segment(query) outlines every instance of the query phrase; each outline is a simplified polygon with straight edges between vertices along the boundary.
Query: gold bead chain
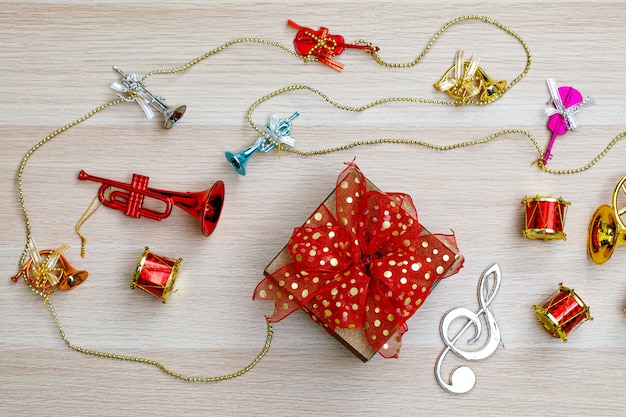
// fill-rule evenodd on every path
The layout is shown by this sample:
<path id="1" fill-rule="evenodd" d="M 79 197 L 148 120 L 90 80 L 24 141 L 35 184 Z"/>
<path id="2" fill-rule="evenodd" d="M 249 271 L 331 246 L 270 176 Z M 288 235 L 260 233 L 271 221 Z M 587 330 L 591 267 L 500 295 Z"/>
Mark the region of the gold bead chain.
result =
<path id="1" fill-rule="evenodd" d="M 444 100 L 403 97 L 394 97 L 377 100 L 358 107 L 345 105 L 334 100 L 321 91 L 307 85 L 292 85 L 274 91 L 256 100 L 250 107 L 247 114 L 248 123 L 259 135 L 263 136 L 277 147 L 279 151 L 284 151 L 302 156 L 311 156 L 322 155 L 342 151 L 360 146 L 387 144 L 393 144 L 414 145 L 441 151 L 445 151 L 487 143 L 499 137 L 510 134 L 520 134 L 526 136 L 538 152 L 539 158 L 531 164 L 538 165 L 543 171 L 553 174 L 562 175 L 579 173 L 589 169 L 602 159 L 614 145 L 626 135 L 626 131 L 615 136 L 603 150 L 588 163 L 581 167 L 566 170 L 548 168 L 543 162 L 544 151 L 535 138 L 529 131 L 521 129 L 507 129 L 499 131 L 481 139 L 466 141 L 445 145 L 438 145 L 416 139 L 396 138 L 384 138 L 356 141 L 335 147 L 306 151 L 283 145 L 258 127 L 253 120 L 253 114 L 256 108 L 263 103 L 275 97 L 285 93 L 303 90 L 308 91 L 318 96 L 331 105 L 341 110 L 359 113 L 376 106 L 393 102 L 403 102 L 427 104 L 454 105 L 456 102 Z"/>
<path id="2" fill-rule="evenodd" d="M 529 131 L 518 129 L 506 129 L 478 140 L 468 141 L 447 145 L 437 145 L 413 139 L 391 138 L 357 141 L 345 145 L 318 150 L 304 151 L 282 146 L 257 127 L 252 120 L 252 115 L 257 106 L 266 101 L 281 94 L 301 90 L 306 90 L 323 98 L 326 102 L 339 109 L 354 112 L 360 112 L 379 105 L 396 102 L 444 105 L 458 105 L 458 101 L 448 100 L 396 97 L 373 101 L 360 107 L 351 107 L 335 101 L 319 90 L 305 85 L 293 85 L 275 91 L 255 101 L 248 111 L 247 118 L 253 129 L 277 145 L 278 149 L 304 156 L 322 155 L 349 149 L 358 146 L 382 144 L 394 144 L 415 145 L 442 151 L 483 144 L 501 136 L 509 134 L 523 134 L 529 139 L 542 157 L 544 152 Z M 152 365 L 173 377 L 188 381 L 215 382 L 235 378 L 248 372 L 264 357 L 269 350 L 273 334 L 271 324 L 266 319 L 267 333 L 264 347 L 249 365 L 237 372 L 217 377 L 193 377 L 175 373 L 156 360 L 103 352 L 82 348 L 71 343 L 66 335 L 60 320 L 49 298 L 34 287 L 26 280 L 27 284 L 32 291 L 44 297 L 54 318 L 62 339 L 69 348 L 84 354 Z M 432 38 L 423 51 L 415 60 L 405 63 L 391 63 L 383 60 L 377 51 L 371 50 L 372 58 L 382 66 L 392 68 L 407 68 L 417 65 L 430 50 L 444 32 L 456 24 L 468 20 L 476 20 L 494 25 L 519 41 L 526 53 L 526 64 L 523 70 L 499 95 L 488 102 L 470 101 L 464 104 L 484 105 L 497 100 L 524 77 L 529 70 L 532 58 L 526 42 L 516 33 L 499 22 L 489 17 L 474 15 L 468 15 L 453 20 L 444 25 Z M 32 230 L 25 204 L 23 185 L 23 173 L 31 156 L 44 145 L 62 133 L 110 107 L 128 101 L 120 98 L 97 107 L 86 114 L 51 133 L 32 147 L 23 157 L 17 171 L 17 186 L 18 198 L 26 230 L 26 245 L 19 262 L 19 268 L 22 269 L 27 256 L 29 243 L 32 239 Z M 307 62 L 317 60 L 310 57 L 302 56 L 295 51 L 279 43 L 256 38 L 241 38 L 226 43 L 178 67 L 151 71 L 141 77 L 141 82 L 154 75 L 168 75 L 184 71 L 206 59 L 234 45 L 245 43 L 253 43 L 278 48 Z M 536 162 L 544 171 L 555 174 L 571 174 L 586 170 L 597 163 L 626 133 L 626 131 L 613 139 L 605 149 L 589 163 L 581 168 L 566 170 L 553 170 L 546 167 L 540 160 Z M 357 43 L 372 44 L 359 39 Z"/>
<path id="3" fill-rule="evenodd" d="M 87 349 L 77 346 L 70 342 L 66 335 L 55 309 L 48 298 L 48 305 L 55 320 L 62 339 L 69 348 L 81 353 L 94 356 L 146 364 L 154 366 L 171 376 L 179 379 L 191 382 L 203 382 L 208 383 L 221 381 L 235 378 L 243 375 L 253 369 L 257 364 L 266 354 L 269 351 L 273 335 L 273 330 L 270 322 L 266 319 L 267 331 L 266 340 L 263 348 L 259 354 L 247 366 L 236 372 L 214 377 L 207 377 L 189 376 L 174 372 L 159 362 L 155 360 L 140 357 L 130 356 Z"/>
<path id="4" fill-rule="evenodd" d="M 294 56 L 303 60 L 307 60 L 295 51 L 280 43 L 257 38 L 241 38 L 230 41 L 196 58 L 181 66 L 169 69 L 154 70 L 147 73 L 141 78 L 141 82 L 154 75 L 169 75 L 184 71 L 206 59 L 234 45 L 245 43 L 254 43 L 278 48 L 287 52 Z"/>
<path id="5" fill-rule="evenodd" d="M 264 96 L 255 101 L 248 110 L 247 118 L 250 125 L 258 134 L 264 136 L 281 150 L 304 156 L 322 155 L 349 149 L 359 146 L 383 144 L 396 144 L 415 145 L 437 150 L 444 151 L 487 143 L 494 139 L 503 135 L 517 133 L 527 136 L 536 148 L 539 154 L 544 155 L 541 147 L 530 132 L 520 129 L 508 129 L 500 131 L 479 140 L 467 141 L 446 145 L 437 145 L 423 141 L 413 139 L 393 138 L 385 138 L 357 141 L 342 145 L 318 150 L 304 151 L 290 147 L 286 147 L 269 136 L 254 123 L 253 114 L 256 108 L 264 102 L 285 93 L 302 90 L 308 91 L 320 97 L 333 106 L 339 109 L 352 112 L 362 112 L 373 107 L 392 102 L 404 102 L 428 104 L 454 105 L 454 102 L 445 100 L 415 98 L 405 97 L 394 97 L 377 100 L 358 107 L 354 107 L 342 104 L 332 99 L 319 90 L 307 85 L 292 85 L 275 91 Z"/>
<path id="6" fill-rule="evenodd" d="M 125 100 L 118 99 L 97 107 L 88 113 L 58 129 L 47 136 L 32 147 L 24 156 L 18 168 L 17 175 L 17 184 L 18 198 L 26 230 L 26 245 L 19 262 L 20 268 L 22 267 L 28 252 L 28 244 L 31 239 L 32 233 L 29 217 L 25 206 L 22 179 L 25 168 L 30 158 L 37 150 L 60 134 L 90 118 L 105 109 L 117 104 L 123 103 Z"/>
<path id="7" fill-rule="evenodd" d="M 505 93 L 521 80 L 529 71 L 532 59 L 530 51 L 524 39 L 518 34 L 495 19 L 486 16 L 474 15 L 468 15 L 454 19 L 443 26 L 433 37 L 424 49 L 422 53 L 413 61 L 406 63 L 390 63 L 381 59 L 377 50 L 372 53 L 374 59 L 382 66 L 394 68 L 407 68 L 417 65 L 426 55 L 437 41 L 441 35 L 447 31 L 451 27 L 458 23 L 468 20 L 476 20 L 491 24 L 502 30 L 515 38 L 522 46 L 526 54 L 526 64 L 524 70 L 510 83 L 506 86 L 499 96 L 488 102 L 475 101 L 471 104 L 484 105 L 497 100 Z M 456 104 L 455 101 L 450 104 Z M 358 42 L 366 42 L 362 40 Z"/>

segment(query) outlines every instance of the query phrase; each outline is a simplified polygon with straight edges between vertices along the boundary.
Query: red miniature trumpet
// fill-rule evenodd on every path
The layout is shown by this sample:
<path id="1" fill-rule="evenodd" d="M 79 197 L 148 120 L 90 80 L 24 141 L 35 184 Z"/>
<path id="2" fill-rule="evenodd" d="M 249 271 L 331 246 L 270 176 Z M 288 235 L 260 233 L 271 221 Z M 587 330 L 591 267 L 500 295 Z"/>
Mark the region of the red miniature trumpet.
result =
<path id="1" fill-rule="evenodd" d="M 312 55 L 316 57 L 318 61 L 338 71 L 343 71 L 344 65 L 332 59 L 333 56 L 341 54 L 346 48 L 366 50 L 369 54 L 380 49 L 369 44 L 346 44 L 343 36 L 330 34 L 328 29 L 324 27 L 320 27 L 318 31 L 309 28 L 300 26 L 291 20 L 288 20 L 288 24 L 298 30 L 294 42 L 294 46 L 297 53 L 305 57 L 306 61 L 310 59 Z"/>
<path id="2" fill-rule="evenodd" d="M 180 192 L 161 190 L 147 187 L 149 177 L 133 173 L 132 183 L 127 184 L 89 175 L 82 169 L 78 176 L 79 180 L 86 180 L 103 183 L 97 196 L 104 206 L 123 211 L 125 215 L 136 218 L 145 217 L 159 221 L 169 216 L 173 205 L 186 211 L 200 222 L 203 236 L 208 236 L 212 233 L 219 219 L 222 210 L 225 189 L 223 181 L 217 180 L 211 188 L 200 192 Z M 160 212 L 143 206 L 145 196 L 164 202 L 165 208 Z M 108 189 L 114 187 L 122 190 L 111 191 L 107 198 L 106 194 Z"/>

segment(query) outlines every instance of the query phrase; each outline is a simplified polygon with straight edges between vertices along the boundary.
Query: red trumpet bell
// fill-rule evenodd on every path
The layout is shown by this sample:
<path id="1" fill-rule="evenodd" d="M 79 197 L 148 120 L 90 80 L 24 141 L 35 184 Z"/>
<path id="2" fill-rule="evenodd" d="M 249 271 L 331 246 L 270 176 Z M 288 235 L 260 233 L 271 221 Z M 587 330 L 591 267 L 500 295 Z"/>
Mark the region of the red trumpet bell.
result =
<path id="1" fill-rule="evenodd" d="M 211 188 L 200 192 L 192 192 L 180 193 L 161 190 L 160 194 L 172 200 L 172 204 L 184 210 L 198 220 L 201 226 L 202 234 L 208 237 L 214 230 L 220 217 L 223 205 L 225 190 L 225 186 L 222 180 L 217 180 Z"/>

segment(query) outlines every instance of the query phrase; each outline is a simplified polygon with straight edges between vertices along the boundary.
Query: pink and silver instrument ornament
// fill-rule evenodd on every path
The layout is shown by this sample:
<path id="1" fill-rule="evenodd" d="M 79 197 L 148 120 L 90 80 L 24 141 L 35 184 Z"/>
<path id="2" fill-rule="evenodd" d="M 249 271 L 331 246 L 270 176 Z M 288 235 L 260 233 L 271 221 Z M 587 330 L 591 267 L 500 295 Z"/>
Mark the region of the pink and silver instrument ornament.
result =
<path id="1" fill-rule="evenodd" d="M 116 66 L 113 66 L 113 69 L 123 76 L 121 82 L 112 82 L 111 88 L 119 92 L 118 97 L 127 102 L 136 101 L 145 113 L 148 119 L 152 119 L 155 115 L 150 106 L 162 113 L 165 119 L 164 123 L 164 127 L 168 129 L 176 125 L 182 117 L 186 110 L 186 105 L 180 106 L 173 110 L 169 109 L 162 101 L 165 98 L 155 96 L 147 90 L 138 75 L 134 72 L 127 74 Z"/>
<path id="2" fill-rule="evenodd" d="M 594 105 L 595 101 L 589 96 L 584 99 L 579 91 L 569 86 L 564 86 L 557 88 L 554 78 L 548 78 L 547 83 L 551 98 L 549 102 L 551 106 L 545 108 L 544 113 L 549 117 L 547 126 L 549 130 L 553 132 L 551 139 L 541 161 L 545 165 L 553 156 L 551 150 L 558 135 L 563 135 L 569 130 L 575 131 L 579 125 L 575 115 L 582 108 Z"/>
<path id="3" fill-rule="evenodd" d="M 46 300 L 51 294 L 57 290 L 67 291 L 76 287 L 86 280 L 89 272 L 75 269 L 65 258 L 62 253 L 70 247 L 65 244 L 54 250 L 43 250 L 39 251 L 32 237 L 28 242 L 27 249 L 31 259 L 26 261 L 16 275 L 12 277 L 13 282 L 17 282 L 20 276 L 24 275 L 27 284 L 38 294 L 43 296 Z"/>
<path id="4" fill-rule="evenodd" d="M 456 368 L 452 371 L 448 383 L 442 376 L 441 369 L 444 358 L 450 351 L 467 361 L 475 361 L 487 358 L 493 354 L 499 346 L 504 347 L 499 327 L 491 308 L 491 304 L 499 288 L 501 281 L 501 272 L 498 264 L 493 264 L 483 272 L 478 285 L 478 298 L 480 309 L 476 312 L 464 307 L 455 308 L 444 315 L 442 319 L 440 328 L 442 339 L 446 347 L 441 353 L 436 363 L 435 374 L 437 381 L 442 388 L 450 393 L 459 394 L 468 392 L 475 386 L 476 376 L 473 370 L 465 365 Z M 477 350 L 463 350 L 455 346 L 463 334 L 470 328 L 474 326 L 474 336 L 466 342 L 471 345 L 481 340 L 482 328 L 481 314 L 487 325 L 488 333 L 486 342 Z M 450 339 L 449 334 L 452 322 L 460 318 L 468 321 L 454 338 Z M 490 288 L 488 284 L 490 276 L 493 276 L 493 284 Z"/>
<path id="5" fill-rule="evenodd" d="M 264 133 L 264 136 L 259 137 L 253 145 L 238 153 L 225 152 L 225 157 L 236 172 L 244 176 L 246 175 L 246 165 L 250 157 L 258 151 L 264 153 L 268 152 L 279 144 L 284 144 L 294 148 L 296 141 L 291 137 L 292 129 L 292 121 L 301 114 L 296 111 L 286 119 L 279 120 L 279 116 L 275 114 L 271 115 L 269 123 L 261 129 Z"/>
<path id="6" fill-rule="evenodd" d="M 87 180 L 102 183 L 97 196 L 104 206 L 122 211 L 127 216 L 137 218 L 144 217 L 159 221 L 169 216 L 173 206 L 179 207 L 194 217 L 201 225 L 202 234 L 208 237 L 213 231 L 220 217 L 223 205 L 225 190 L 224 183 L 220 180 L 216 181 L 211 188 L 198 192 L 180 192 L 155 189 L 147 186 L 149 177 L 133 173 L 132 183 L 127 184 L 103 178 L 92 176 L 81 170 L 78 176 L 78 180 Z M 143 206 L 145 197 L 152 198 L 165 204 L 161 212 Z M 111 188 L 119 188 L 111 192 Z"/>

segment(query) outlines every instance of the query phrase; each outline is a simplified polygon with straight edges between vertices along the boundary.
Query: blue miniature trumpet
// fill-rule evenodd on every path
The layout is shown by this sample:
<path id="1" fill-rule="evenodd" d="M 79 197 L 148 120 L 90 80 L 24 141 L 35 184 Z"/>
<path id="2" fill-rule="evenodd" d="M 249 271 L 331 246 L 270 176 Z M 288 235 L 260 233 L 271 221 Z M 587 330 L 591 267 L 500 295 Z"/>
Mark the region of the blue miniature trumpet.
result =
<path id="1" fill-rule="evenodd" d="M 266 135 L 259 137 L 253 145 L 240 152 L 235 154 L 231 152 L 225 152 L 226 158 L 233 168 L 241 175 L 246 176 L 246 165 L 250 157 L 258 151 L 264 153 L 268 152 L 275 147 L 277 143 L 283 143 L 291 146 L 295 146 L 295 139 L 291 138 L 292 128 L 291 124 L 292 120 L 299 116 L 299 112 L 296 111 L 286 119 L 279 120 L 276 114 L 271 115 L 269 123 L 263 130 Z"/>

